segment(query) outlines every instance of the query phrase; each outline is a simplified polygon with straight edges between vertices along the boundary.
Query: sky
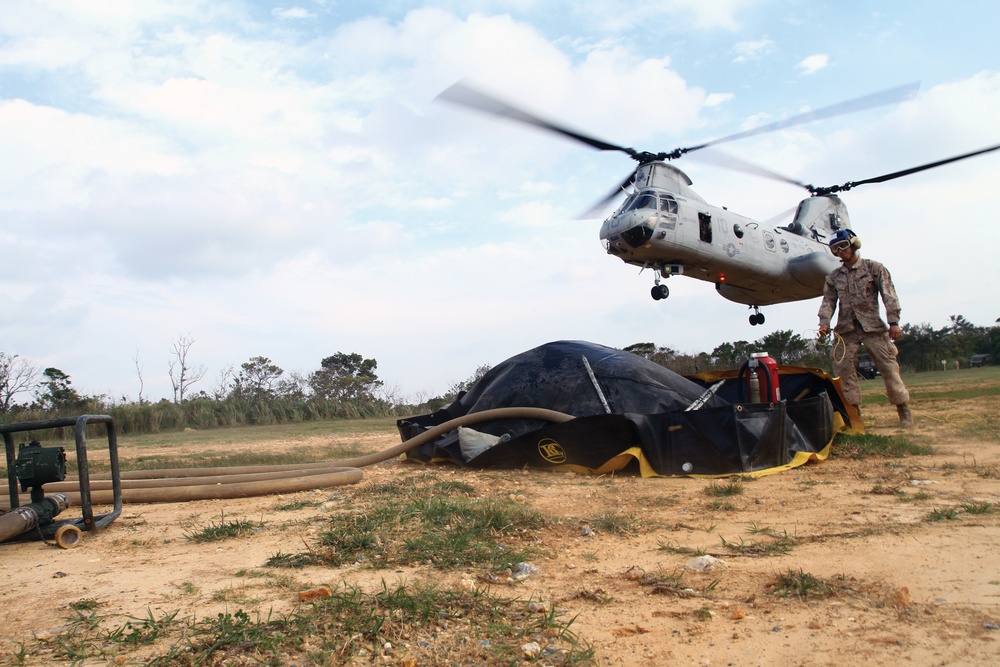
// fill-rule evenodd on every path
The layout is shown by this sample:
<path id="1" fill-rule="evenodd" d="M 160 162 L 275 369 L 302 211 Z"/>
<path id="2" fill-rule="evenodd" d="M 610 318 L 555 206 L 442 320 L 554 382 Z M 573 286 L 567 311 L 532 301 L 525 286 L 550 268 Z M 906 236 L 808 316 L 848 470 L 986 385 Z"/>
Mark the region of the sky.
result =
<path id="1" fill-rule="evenodd" d="M 0 351 L 67 372 L 78 392 L 126 400 L 170 398 L 172 346 L 183 337 L 192 341 L 188 362 L 206 374 L 191 390 L 214 391 L 225 370 L 262 355 L 288 372 L 309 373 L 338 351 L 375 359 L 388 396 L 414 402 L 441 394 L 476 371 L 549 341 L 574 338 L 618 348 L 645 341 L 690 354 L 788 329 L 809 339 L 816 334 L 818 299 L 764 308 L 766 324 L 751 328 L 746 307 L 720 298 L 710 284 L 677 276 L 666 301 L 651 300 L 652 275 L 606 254 L 598 237 L 601 219 L 577 219 L 633 168 L 630 159 L 434 100 L 459 79 L 540 115 L 617 144 L 655 151 L 690 145 L 902 84 L 920 82 L 919 93 L 904 102 L 726 144 L 727 152 L 805 182 L 829 185 L 867 178 L 1000 143 L 1000 2 L 910 0 L 648 0 L 638 3 L 519 0 L 289 0 L 287 4 L 249 0 L 4 0 L 0 36 Z M 1000 317 L 996 185 L 1000 180 L 1000 151 L 884 184 L 868 185 L 842 195 L 866 256 L 887 264 L 903 304 L 902 322 L 943 327 L 954 314 L 986 327 Z M 676 162 L 707 201 L 762 221 L 796 206 L 805 190 L 683 158 Z"/>

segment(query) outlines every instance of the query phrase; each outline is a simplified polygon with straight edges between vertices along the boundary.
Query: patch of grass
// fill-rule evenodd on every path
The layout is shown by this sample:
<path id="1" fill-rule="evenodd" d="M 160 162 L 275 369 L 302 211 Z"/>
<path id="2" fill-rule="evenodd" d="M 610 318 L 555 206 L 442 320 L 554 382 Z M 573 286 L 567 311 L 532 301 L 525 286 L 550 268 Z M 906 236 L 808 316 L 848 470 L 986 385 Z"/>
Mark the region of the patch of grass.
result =
<path id="1" fill-rule="evenodd" d="M 186 595 L 194 595 L 199 594 L 200 590 L 194 583 L 190 582 L 182 582 L 182 583 L 175 585 L 179 590 L 181 594 Z"/>
<path id="2" fill-rule="evenodd" d="M 363 563 L 370 567 L 390 567 L 407 564 L 425 564 L 441 568 L 464 567 L 483 567 L 493 571 L 502 571 L 530 558 L 537 550 L 531 545 L 533 532 L 544 526 L 545 520 L 541 513 L 513 500 L 495 497 L 477 497 L 475 488 L 464 482 L 443 482 L 433 477 L 417 475 L 383 484 L 373 485 L 354 493 L 353 511 L 332 515 L 314 546 L 307 545 L 307 554 L 277 553 L 268 560 L 267 566 L 293 568 L 322 563 L 336 567 L 349 563 Z"/>
<path id="3" fill-rule="evenodd" d="M 776 578 L 773 582 L 769 583 L 768 587 L 773 595 L 784 598 L 793 597 L 803 600 L 811 598 L 824 598 L 832 596 L 835 592 L 834 587 L 811 574 L 807 573 L 800 569 L 796 571 L 790 569 Z"/>
<path id="4" fill-rule="evenodd" d="M 75 611 L 79 612 L 92 610 L 98 608 L 101 604 L 100 602 L 92 598 L 84 598 L 68 604 L 69 608 Z"/>
<path id="5" fill-rule="evenodd" d="M 932 499 L 934 495 L 922 490 L 914 494 L 910 494 L 900 491 L 897 498 L 902 502 L 920 502 Z"/>
<path id="6" fill-rule="evenodd" d="M 137 647 L 150 645 L 169 633 L 171 629 L 177 621 L 178 612 L 166 613 L 159 617 L 154 616 L 153 612 L 147 608 L 147 616 L 143 618 L 132 617 L 123 625 L 101 633 L 105 642 L 109 644 L 128 645 Z"/>
<path id="7" fill-rule="evenodd" d="M 955 520 L 959 518 L 959 513 L 957 508 L 953 507 L 947 507 L 945 508 L 937 508 L 933 510 L 925 517 L 925 521 L 930 522 L 937 522 L 949 520 Z"/>
<path id="8" fill-rule="evenodd" d="M 886 436 L 874 434 L 839 434 L 831 451 L 831 457 L 843 457 L 862 460 L 872 456 L 881 456 L 895 458 L 904 458 L 910 456 L 919 456 L 933 454 L 933 447 L 913 443 L 901 436 Z"/>
<path id="9" fill-rule="evenodd" d="M 974 458 L 973 460 L 972 467 L 974 471 L 979 477 L 987 479 L 1000 479 L 1000 467 L 996 466 L 981 466 Z"/>
<path id="10" fill-rule="evenodd" d="M 242 609 L 205 618 L 178 618 L 176 612 L 130 619 L 122 625 L 102 630 L 107 618 L 70 619 L 65 631 L 50 638 L 27 640 L 13 656 L 20 664 L 43 651 L 47 659 L 82 664 L 96 663 L 141 664 L 157 667 L 177 665 L 243 665 L 388 663 L 429 665 L 478 664 L 494 667 L 518 663 L 525 642 L 538 642 L 545 665 L 597 665 L 594 649 L 571 630 L 573 619 L 568 619 L 552 604 L 535 613 L 527 601 L 492 595 L 485 591 L 454 591 L 426 585 L 400 585 L 392 589 L 384 583 L 372 594 L 345 584 L 335 589 L 330 597 L 320 598 L 284 616 L 251 614 Z"/>
<path id="11" fill-rule="evenodd" d="M 250 536 L 254 534 L 264 526 L 263 522 L 259 521 L 255 522 L 245 519 L 230 521 L 225 520 L 223 514 L 218 523 L 212 522 L 204 527 L 183 532 L 185 538 L 192 542 L 203 543 Z"/>
<path id="12" fill-rule="evenodd" d="M 292 511 L 321 506 L 321 501 L 300 499 L 284 503 L 279 503 L 274 505 L 273 508 L 276 511 Z"/>
<path id="13" fill-rule="evenodd" d="M 659 542 L 659 549 L 666 552 L 680 555 L 701 556 L 707 553 L 704 548 L 683 547 L 678 544 Z"/>
<path id="14" fill-rule="evenodd" d="M 317 554 L 309 552 L 292 554 L 285 554 L 279 551 L 267 559 L 266 563 L 266 567 L 298 569 L 308 566 L 322 564 L 323 558 Z"/>
<path id="15" fill-rule="evenodd" d="M 723 483 L 714 481 L 707 486 L 703 492 L 707 495 L 717 497 L 729 497 L 744 494 L 744 481 L 740 478 L 734 478 Z"/>
<path id="16" fill-rule="evenodd" d="M 633 516 L 624 514 L 616 511 L 597 515 L 590 519 L 590 525 L 596 530 L 608 533 L 616 533 L 629 534 L 635 532 L 641 525 L 639 520 Z"/>
<path id="17" fill-rule="evenodd" d="M 966 513 L 976 515 L 989 514 L 995 511 L 996 506 L 992 503 L 983 501 L 984 502 L 970 502 L 962 504 L 961 507 Z"/>
<path id="18" fill-rule="evenodd" d="M 474 486 L 464 481 L 458 480 L 446 480 L 442 481 L 436 481 L 431 487 L 434 493 L 454 494 L 456 493 L 469 496 L 476 495 L 477 492 Z"/>
<path id="19" fill-rule="evenodd" d="M 716 511 L 725 511 L 729 512 L 738 510 L 735 504 L 728 500 L 714 499 L 709 504 L 709 508 Z"/>
<path id="20" fill-rule="evenodd" d="M 777 531 L 771 527 L 763 526 L 755 522 L 751 522 L 747 529 L 747 532 L 753 535 L 761 534 L 775 536 L 773 535 L 777 535 Z"/>
<path id="21" fill-rule="evenodd" d="M 108 628 L 104 626 L 108 618 L 99 616 L 92 610 L 87 615 L 78 610 L 67 619 L 62 632 L 29 642 L 20 642 L 16 664 L 27 664 L 28 656 L 37 654 L 42 651 L 48 652 L 47 658 L 58 661 L 68 661 L 74 664 L 86 664 L 87 660 L 102 659 L 109 662 L 125 651 L 149 646 L 174 631 L 178 623 L 178 612 L 166 613 L 158 617 L 149 609 L 145 618 L 129 617 L 125 624 Z"/>
<path id="22" fill-rule="evenodd" d="M 262 601 L 260 598 L 253 597 L 246 586 L 230 586 L 216 590 L 211 597 L 214 602 L 221 602 L 234 603 L 241 606 L 252 606 Z"/>
<path id="23" fill-rule="evenodd" d="M 869 490 L 869 494 L 878 495 L 901 496 L 906 494 L 898 487 L 885 485 L 877 483 Z"/>
<path id="24" fill-rule="evenodd" d="M 766 540 L 756 541 L 745 541 L 741 536 L 737 542 L 727 540 L 720 535 L 721 545 L 736 555 L 756 557 L 766 557 L 787 554 L 799 543 L 798 538 L 784 531 L 780 533 L 773 531 L 765 534 Z"/>

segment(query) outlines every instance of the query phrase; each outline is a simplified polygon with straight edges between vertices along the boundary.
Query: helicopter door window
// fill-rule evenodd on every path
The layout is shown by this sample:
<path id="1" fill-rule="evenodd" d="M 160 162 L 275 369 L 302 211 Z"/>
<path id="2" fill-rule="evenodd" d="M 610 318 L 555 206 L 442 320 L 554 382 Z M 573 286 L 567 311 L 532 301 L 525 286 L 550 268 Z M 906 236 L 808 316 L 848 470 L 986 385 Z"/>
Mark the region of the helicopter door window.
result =
<path id="1" fill-rule="evenodd" d="M 775 248 L 775 241 L 773 236 L 769 233 L 766 232 L 763 234 L 765 247 L 772 252 Z"/>
<path id="2" fill-rule="evenodd" d="M 660 208 L 661 212 L 672 215 L 676 215 L 678 211 L 678 205 L 676 200 L 672 197 L 668 195 L 660 195 Z"/>
<path id="3" fill-rule="evenodd" d="M 675 229 L 677 220 L 677 216 L 678 206 L 676 201 L 668 195 L 660 195 L 659 199 L 660 221 L 660 227 L 671 230 Z"/>
<path id="4" fill-rule="evenodd" d="M 712 240 L 712 234 L 711 215 L 706 213 L 699 212 L 699 236 L 701 241 L 710 243 Z"/>

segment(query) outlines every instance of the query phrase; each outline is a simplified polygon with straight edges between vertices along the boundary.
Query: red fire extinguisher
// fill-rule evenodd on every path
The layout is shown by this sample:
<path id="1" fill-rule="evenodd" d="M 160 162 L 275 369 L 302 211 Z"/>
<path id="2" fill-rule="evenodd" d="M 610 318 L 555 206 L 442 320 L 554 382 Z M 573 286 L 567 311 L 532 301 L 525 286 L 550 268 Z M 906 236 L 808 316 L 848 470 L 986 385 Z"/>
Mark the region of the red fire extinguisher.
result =
<path id="1" fill-rule="evenodd" d="M 741 366 L 738 377 L 738 392 L 740 402 L 746 402 L 745 398 L 749 396 L 749 402 L 780 402 L 780 388 L 777 361 L 769 356 L 767 352 L 757 352 L 750 355 L 750 359 Z"/>

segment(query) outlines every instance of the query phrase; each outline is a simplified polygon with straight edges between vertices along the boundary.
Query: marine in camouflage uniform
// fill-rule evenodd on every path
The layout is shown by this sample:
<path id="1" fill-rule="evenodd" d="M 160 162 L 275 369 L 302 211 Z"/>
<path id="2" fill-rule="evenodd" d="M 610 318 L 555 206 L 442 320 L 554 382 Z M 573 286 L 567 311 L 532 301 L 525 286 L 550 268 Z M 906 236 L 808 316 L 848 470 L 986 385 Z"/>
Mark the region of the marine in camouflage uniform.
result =
<path id="1" fill-rule="evenodd" d="M 900 376 L 896 348 L 893 342 L 903 334 L 899 326 L 900 304 L 888 270 L 879 262 L 862 258 L 857 252 L 861 241 L 849 230 L 840 230 L 830 242 L 831 250 L 842 260 L 842 265 L 829 274 L 825 282 L 822 303 L 818 313 L 821 336 L 829 332 L 832 317 L 839 304 L 838 322 L 834 330 L 842 339 L 844 348 L 834 344 L 833 366 L 835 375 L 840 376 L 842 389 L 846 399 L 857 408 L 861 405 L 861 396 L 856 369 L 859 345 L 864 345 L 883 378 L 889 402 L 897 407 L 901 427 L 913 427 L 913 418 L 908 404 L 909 394 Z M 879 295 L 884 304 L 889 325 L 880 316 Z"/>

